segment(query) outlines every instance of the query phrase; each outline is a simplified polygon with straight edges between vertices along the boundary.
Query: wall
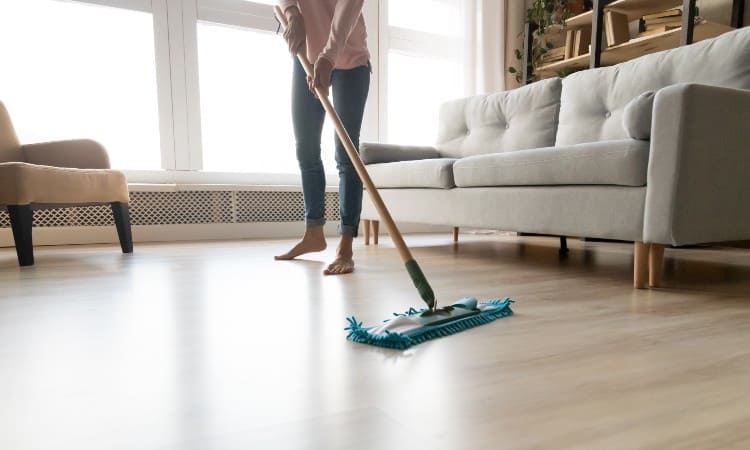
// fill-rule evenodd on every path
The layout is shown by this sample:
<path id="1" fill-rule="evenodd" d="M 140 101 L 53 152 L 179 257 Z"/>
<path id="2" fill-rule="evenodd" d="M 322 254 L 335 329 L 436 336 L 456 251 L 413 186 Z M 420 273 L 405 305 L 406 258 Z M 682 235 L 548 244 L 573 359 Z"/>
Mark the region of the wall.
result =
<path id="1" fill-rule="evenodd" d="M 719 23 L 729 25 L 731 17 L 732 0 L 697 0 L 697 5 L 700 11 L 700 15 L 708 20 Z M 745 3 L 744 26 L 750 25 L 750 0 L 746 0 Z"/>

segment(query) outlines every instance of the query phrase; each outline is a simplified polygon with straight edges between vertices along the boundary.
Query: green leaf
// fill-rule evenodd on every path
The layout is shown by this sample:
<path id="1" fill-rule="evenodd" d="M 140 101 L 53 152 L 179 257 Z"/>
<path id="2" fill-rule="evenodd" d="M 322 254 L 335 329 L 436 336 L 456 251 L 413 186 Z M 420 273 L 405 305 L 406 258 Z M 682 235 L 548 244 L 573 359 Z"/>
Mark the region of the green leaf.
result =
<path id="1" fill-rule="evenodd" d="M 554 47 L 553 43 L 551 42 L 546 42 L 546 48 L 549 49 L 553 49 Z"/>
<path id="2" fill-rule="evenodd" d="M 509 73 L 513 74 L 517 73 L 517 70 L 513 67 L 511 67 L 508 69 Z"/>

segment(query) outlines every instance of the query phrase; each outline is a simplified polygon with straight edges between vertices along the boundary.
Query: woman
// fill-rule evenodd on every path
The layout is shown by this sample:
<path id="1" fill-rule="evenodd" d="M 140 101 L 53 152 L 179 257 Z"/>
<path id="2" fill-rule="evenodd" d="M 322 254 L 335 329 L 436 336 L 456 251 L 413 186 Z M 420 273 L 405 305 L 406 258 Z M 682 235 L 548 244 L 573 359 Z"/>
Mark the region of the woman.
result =
<path id="1" fill-rule="evenodd" d="M 369 52 L 366 45 L 366 30 L 362 14 L 363 0 L 278 0 L 289 23 L 284 35 L 291 53 L 296 55 L 298 51 L 305 50 L 309 59 L 314 65 L 314 75 L 308 78 L 299 62 L 295 57 L 292 87 L 292 115 L 296 144 L 296 153 L 301 172 L 306 226 L 303 238 L 287 253 L 277 256 L 276 260 L 289 260 L 306 253 L 321 251 L 327 247 L 322 227 L 325 223 L 325 177 L 321 156 L 321 137 L 325 113 L 323 107 L 313 93 L 316 87 L 322 87 L 327 93 L 332 86 L 333 104 L 354 144 L 358 148 L 361 125 L 370 82 Z M 359 226 L 362 197 L 362 184 L 340 140 L 336 136 L 335 155 L 339 177 L 340 212 L 341 220 L 339 227 L 340 240 L 335 260 L 325 269 L 324 274 L 344 274 L 354 271 L 352 244 Z"/>

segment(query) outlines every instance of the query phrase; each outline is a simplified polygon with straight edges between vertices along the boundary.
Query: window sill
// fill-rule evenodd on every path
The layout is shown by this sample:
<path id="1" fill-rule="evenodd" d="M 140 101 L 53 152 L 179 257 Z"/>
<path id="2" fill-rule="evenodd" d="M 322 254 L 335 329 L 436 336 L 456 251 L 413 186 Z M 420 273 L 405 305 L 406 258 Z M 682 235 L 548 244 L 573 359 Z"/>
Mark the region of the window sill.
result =
<path id="1" fill-rule="evenodd" d="M 131 187 L 137 189 L 141 186 L 150 185 L 165 185 L 180 186 L 180 190 L 188 186 L 202 188 L 199 190 L 209 190 L 221 187 L 225 189 L 230 186 L 236 190 L 240 190 L 244 187 L 251 187 L 255 188 L 272 187 L 276 189 L 283 187 L 292 190 L 299 190 L 301 185 L 299 174 L 246 173 L 235 173 L 192 171 L 162 170 L 123 170 Z M 335 170 L 332 174 L 328 168 L 328 177 L 327 190 L 336 189 L 338 182 L 338 177 Z"/>

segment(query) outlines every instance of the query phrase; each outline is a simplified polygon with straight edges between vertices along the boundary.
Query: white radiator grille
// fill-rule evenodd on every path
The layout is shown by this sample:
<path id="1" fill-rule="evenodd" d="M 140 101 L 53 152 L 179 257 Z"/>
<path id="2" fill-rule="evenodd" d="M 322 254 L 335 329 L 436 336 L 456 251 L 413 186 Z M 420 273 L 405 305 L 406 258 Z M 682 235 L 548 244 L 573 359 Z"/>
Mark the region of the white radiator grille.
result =
<path id="1" fill-rule="evenodd" d="M 130 199 L 131 225 L 159 225 L 227 223 L 282 222 L 295 222 L 304 220 L 304 210 L 302 193 L 293 191 L 201 191 L 197 190 L 172 192 L 148 191 L 131 192 Z M 34 210 L 34 226 L 43 227 L 97 226 L 114 226 L 110 207 L 105 205 L 82 207 L 38 210 Z M 339 221 L 338 193 L 328 192 L 326 196 L 326 220 L 331 221 Z M 0 228 L 11 227 L 7 211 L 0 209 Z"/>

